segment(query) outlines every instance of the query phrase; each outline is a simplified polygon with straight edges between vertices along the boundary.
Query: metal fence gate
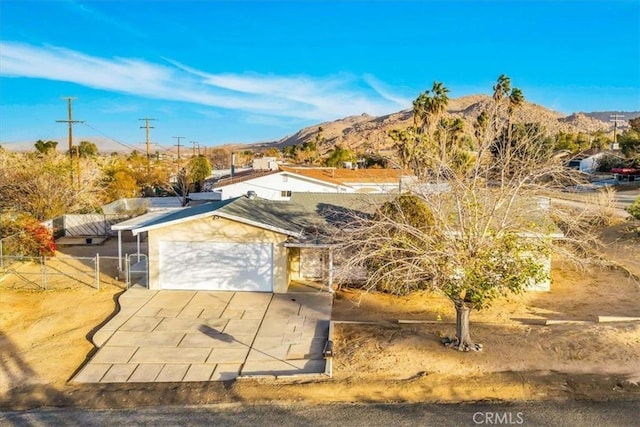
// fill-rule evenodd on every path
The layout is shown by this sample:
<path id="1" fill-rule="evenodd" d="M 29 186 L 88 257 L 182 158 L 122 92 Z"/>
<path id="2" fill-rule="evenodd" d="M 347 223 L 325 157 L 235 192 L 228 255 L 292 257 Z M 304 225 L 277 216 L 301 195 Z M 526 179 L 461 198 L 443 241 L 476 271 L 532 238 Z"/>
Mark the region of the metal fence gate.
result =
<path id="1" fill-rule="evenodd" d="M 144 254 L 139 254 L 127 254 L 125 258 L 125 265 L 126 285 L 127 289 L 134 287 L 139 287 L 148 288 L 148 256 Z"/>

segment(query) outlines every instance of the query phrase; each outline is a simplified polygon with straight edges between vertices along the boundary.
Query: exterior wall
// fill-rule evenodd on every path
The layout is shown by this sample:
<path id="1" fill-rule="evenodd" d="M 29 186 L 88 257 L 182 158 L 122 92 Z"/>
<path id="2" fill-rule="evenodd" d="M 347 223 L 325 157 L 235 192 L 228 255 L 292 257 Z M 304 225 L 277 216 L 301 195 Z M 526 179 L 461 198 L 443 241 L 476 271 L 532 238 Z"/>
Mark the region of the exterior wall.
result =
<path id="1" fill-rule="evenodd" d="M 300 275 L 302 278 L 315 280 L 323 278 L 324 268 L 324 260 L 323 253 L 327 251 L 322 249 L 303 248 L 300 251 L 300 261 L 299 265 Z"/>
<path id="2" fill-rule="evenodd" d="M 305 179 L 285 172 L 263 176 L 215 189 L 222 192 L 221 200 L 226 200 L 232 198 L 246 195 L 248 191 L 255 191 L 258 197 L 271 200 L 289 200 L 290 196 L 283 196 L 282 191 L 299 192 L 308 192 L 329 193 L 350 192 L 354 191 L 347 187 L 329 183 L 323 183 Z"/>
<path id="3" fill-rule="evenodd" d="M 301 280 L 300 269 L 300 248 L 289 248 L 288 259 L 288 285 L 294 280 Z"/>
<path id="4" fill-rule="evenodd" d="M 255 243 L 260 242 L 273 243 L 273 292 L 278 293 L 286 293 L 288 285 L 288 250 L 284 246 L 287 236 L 282 234 L 224 219 L 211 216 L 168 226 L 153 230 L 149 230 L 148 234 L 149 250 L 149 289 L 155 290 L 160 289 L 159 252 L 160 241 L 185 241 L 202 242 L 209 241 L 220 242 Z"/>
<path id="5" fill-rule="evenodd" d="M 549 292 L 551 287 L 551 256 L 548 256 L 539 260 L 544 266 L 546 272 L 548 277 L 547 279 L 537 282 L 537 283 L 532 281 L 530 285 L 525 288 L 525 291 L 536 291 Z"/>

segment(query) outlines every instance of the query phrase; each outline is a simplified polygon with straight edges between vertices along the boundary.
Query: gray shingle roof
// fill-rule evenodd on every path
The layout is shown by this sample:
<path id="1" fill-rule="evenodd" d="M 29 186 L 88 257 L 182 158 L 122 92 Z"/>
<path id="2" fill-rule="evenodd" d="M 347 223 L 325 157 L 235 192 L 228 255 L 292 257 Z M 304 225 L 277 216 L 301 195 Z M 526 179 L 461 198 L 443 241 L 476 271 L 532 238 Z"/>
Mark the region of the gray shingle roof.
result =
<path id="1" fill-rule="evenodd" d="M 222 201 L 207 203 L 175 212 L 144 224 L 136 232 L 144 231 L 150 228 L 159 228 L 166 225 L 215 215 L 271 229 L 293 236 L 300 237 L 305 234 L 314 233 L 321 233 L 347 219 L 347 212 L 369 214 L 375 210 L 375 206 L 388 200 L 394 196 L 381 194 L 363 194 L 349 193 L 345 194 L 329 193 L 294 193 L 289 201 L 277 201 L 258 198 L 239 197 Z"/>

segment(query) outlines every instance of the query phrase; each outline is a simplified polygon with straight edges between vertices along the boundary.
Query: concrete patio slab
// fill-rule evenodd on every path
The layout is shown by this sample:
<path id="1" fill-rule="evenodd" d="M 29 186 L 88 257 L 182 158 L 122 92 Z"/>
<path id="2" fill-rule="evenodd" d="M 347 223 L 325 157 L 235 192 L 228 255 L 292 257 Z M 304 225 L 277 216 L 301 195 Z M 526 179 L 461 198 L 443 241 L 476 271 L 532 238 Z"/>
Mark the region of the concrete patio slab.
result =
<path id="1" fill-rule="evenodd" d="M 250 349 L 248 346 L 243 348 L 214 348 L 207 359 L 207 363 L 211 363 L 215 364 L 222 363 L 235 363 L 242 364 L 246 359 Z"/>
<path id="2" fill-rule="evenodd" d="M 187 333 L 179 344 L 178 347 L 199 347 L 228 349 L 235 348 L 248 348 L 251 344 L 254 338 L 254 335 L 236 335 L 232 337 L 228 335 L 222 334 Z"/>
<path id="3" fill-rule="evenodd" d="M 105 347 L 103 351 L 98 352 L 91 361 L 98 363 L 112 364 L 127 363 L 138 349 L 138 346 L 130 347 L 123 347 L 120 346 L 116 347 Z"/>
<path id="4" fill-rule="evenodd" d="M 146 363 L 144 364 L 138 364 L 137 367 L 131 376 L 129 377 L 128 382 L 154 382 L 160 372 L 164 366 L 164 364 L 158 364 Z"/>
<path id="5" fill-rule="evenodd" d="M 93 361 L 83 367 L 83 368 L 74 379 L 74 381 L 84 383 L 99 383 L 104 376 L 107 371 L 111 368 L 112 364 L 101 364 Z"/>
<path id="6" fill-rule="evenodd" d="M 324 373 L 325 367 L 322 351 L 327 340 L 332 301 L 332 295 L 325 293 L 303 293 L 275 294 L 251 292 L 175 291 L 150 291 L 142 289 L 130 289 L 119 296 L 120 311 L 91 338 L 99 348 L 95 355 L 79 372 L 72 381 L 85 383 L 130 382 L 226 381 L 245 376 L 273 376 Z"/>
<path id="7" fill-rule="evenodd" d="M 162 369 L 156 378 L 154 382 L 178 382 L 182 381 L 186 374 L 191 364 L 186 363 L 184 364 L 166 364 Z"/>
<path id="8" fill-rule="evenodd" d="M 248 335 L 257 333 L 259 326 L 260 328 L 261 320 L 255 319 L 232 319 L 228 321 L 228 322 L 223 331 L 226 334 L 231 336 L 238 335 Z"/>
<path id="9" fill-rule="evenodd" d="M 213 381 L 224 381 L 233 380 L 239 377 L 242 364 L 218 364 L 210 380 Z"/>
<path id="10" fill-rule="evenodd" d="M 142 332 L 116 331 L 111 338 L 115 344 L 104 349 L 107 350 L 111 350 L 121 348 L 117 346 L 133 347 L 158 346 L 177 347 L 184 337 L 183 332 L 164 332 L 160 331 Z"/>
<path id="11" fill-rule="evenodd" d="M 209 364 L 191 364 L 186 374 L 183 379 L 183 381 L 209 381 L 217 365 Z"/>
<path id="12" fill-rule="evenodd" d="M 171 318 L 163 318 L 157 325 L 154 331 L 163 331 L 168 332 L 172 331 L 177 332 L 197 332 L 201 330 L 203 326 L 220 331 L 224 329 L 228 322 L 226 319 L 209 319 Z"/>
<path id="13" fill-rule="evenodd" d="M 118 329 L 122 331 L 139 332 L 149 332 L 155 329 L 162 320 L 162 318 L 158 317 L 141 317 L 131 317 Z"/>
<path id="14" fill-rule="evenodd" d="M 141 347 L 134 355 L 131 359 L 132 363 L 204 363 L 212 349 L 204 348 L 187 348 L 155 347 Z"/>
<path id="15" fill-rule="evenodd" d="M 133 372 L 136 369 L 137 365 L 124 363 L 125 364 L 115 364 L 111 365 L 111 367 L 106 373 L 100 382 L 107 383 L 113 383 L 111 382 L 119 383 L 126 382 Z"/>

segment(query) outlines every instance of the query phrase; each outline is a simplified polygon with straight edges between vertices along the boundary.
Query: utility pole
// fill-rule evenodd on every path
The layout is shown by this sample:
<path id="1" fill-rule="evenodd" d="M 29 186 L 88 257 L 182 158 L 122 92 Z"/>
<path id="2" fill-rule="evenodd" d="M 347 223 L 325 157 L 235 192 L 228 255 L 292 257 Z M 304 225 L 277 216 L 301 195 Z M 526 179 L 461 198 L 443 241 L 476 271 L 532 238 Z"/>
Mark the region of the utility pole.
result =
<path id="1" fill-rule="evenodd" d="M 66 99 L 68 106 L 68 120 L 58 120 L 55 122 L 64 123 L 68 123 L 68 142 L 69 146 L 70 166 L 70 175 L 71 185 L 73 186 L 73 123 L 84 123 L 84 121 L 72 120 L 72 100 L 77 99 L 73 97 L 64 97 L 61 99 Z M 76 152 L 76 156 L 77 180 L 78 190 L 80 187 L 80 175 L 79 152 L 79 148 Z"/>
<path id="2" fill-rule="evenodd" d="M 191 144 L 193 144 L 193 157 L 197 156 L 196 155 L 196 146 L 198 146 L 198 155 L 199 153 L 199 146 L 197 141 L 190 141 Z"/>
<path id="3" fill-rule="evenodd" d="M 150 129 L 153 129 L 153 127 L 149 125 L 149 121 L 156 120 L 156 119 L 146 117 L 138 120 L 144 120 L 145 122 L 145 126 L 141 126 L 140 128 L 145 128 L 146 130 L 146 147 L 147 167 L 147 173 L 149 173 L 150 165 Z"/>
<path id="4" fill-rule="evenodd" d="M 609 117 L 613 118 L 609 121 L 614 123 L 614 132 L 612 149 L 615 150 L 619 149 L 618 148 L 617 139 L 617 134 L 618 122 L 622 122 L 625 120 L 618 119 L 624 117 L 624 115 L 620 115 L 617 113 L 614 114 Z"/>
<path id="5" fill-rule="evenodd" d="M 177 140 L 177 144 L 173 145 L 177 147 L 177 151 L 178 163 L 180 160 L 180 148 L 182 145 L 180 144 L 180 140 L 186 138 L 182 136 L 173 136 L 172 138 L 178 139 Z"/>

